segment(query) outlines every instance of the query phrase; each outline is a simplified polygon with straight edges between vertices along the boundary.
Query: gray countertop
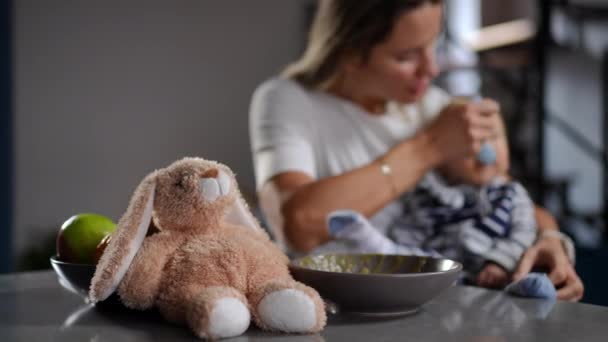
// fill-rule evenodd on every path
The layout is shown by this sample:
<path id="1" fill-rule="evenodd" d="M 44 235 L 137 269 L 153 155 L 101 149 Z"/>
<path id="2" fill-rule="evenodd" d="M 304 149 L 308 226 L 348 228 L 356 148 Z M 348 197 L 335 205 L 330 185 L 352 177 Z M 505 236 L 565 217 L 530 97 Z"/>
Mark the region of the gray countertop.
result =
<path id="1" fill-rule="evenodd" d="M 324 331 L 318 335 L 299 335 L 293 336 L 267 333 L 250 326 L 246 334 L 226 341 L 395 341 L 608 341 L 608 308 L 594 305 L 515 298 L 498 292 L 472 287 L 454 286 L 426 305 L 416 314 L 394 318 L 369 317 L 342 315 L 331 315 Z M 116 304 L 106 304 L 95 307 L 85 304 L 82 298 L 60 286 L 54 273 L 48 271 L 5 275 L 0 276 L 0 341 L 133 341 L 198 340 L 186 327 L 175 326 L 163 321 L 156 311 L 140 312 L 128 310 Z"/>

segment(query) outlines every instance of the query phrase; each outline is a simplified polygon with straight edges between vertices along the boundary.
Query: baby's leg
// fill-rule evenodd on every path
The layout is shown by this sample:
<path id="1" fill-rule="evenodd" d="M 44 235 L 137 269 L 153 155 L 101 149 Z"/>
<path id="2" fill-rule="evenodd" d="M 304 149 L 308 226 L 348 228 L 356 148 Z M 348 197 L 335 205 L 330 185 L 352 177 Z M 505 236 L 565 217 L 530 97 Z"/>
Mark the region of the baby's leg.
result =
<path id="1" fill-rule="evenodd" d="M 426 252 L 419 248 L 401 245 L 397 244 L 374 228 L 368 220 L 360 214 L 354 211 L 348 210 L 341 210 L 332 212 L 328 216 L 327 223 L 330 235 L 339 240 L 345 240 L 353 243 L 357 253 L 401 254 L 408 255 L 420 255 L 424 256 L 434 254 Z"/>
<path id="2" fill-rule="evenodd" d="M 337 239 L 346 240 L 353 243 L 356 247 L 356 251 L 362 253 L 375 253 L 390 254 L 395 253 L 396 248 L 396 244 L 376 230 L 365 217 L 356 212 L 348 210 L 333 211 L 328 217 L 327 222 L 330 235 Z"/>

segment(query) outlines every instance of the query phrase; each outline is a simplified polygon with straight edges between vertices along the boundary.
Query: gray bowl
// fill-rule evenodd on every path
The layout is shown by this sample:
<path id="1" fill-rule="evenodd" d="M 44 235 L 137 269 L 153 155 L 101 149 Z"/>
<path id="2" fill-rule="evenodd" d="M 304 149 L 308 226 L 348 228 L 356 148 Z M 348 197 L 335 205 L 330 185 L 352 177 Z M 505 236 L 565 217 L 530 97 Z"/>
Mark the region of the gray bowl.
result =
<path id="1" fill-rule="evenodd" d="M 54 256 L 50 258 L 50 262 L 58 277 L 60 284 L 65 288 L 86 298 L 88 295 L 89 287 L 97 265 L 91 264 L 81 264 L 66 262 L 59 260 Z"/>
<path id="2" fill-rule="evenodd" d="M 324 299 L 336 304 L 340 311 L 379 315 L 396 315 L 416 312 L 423 304 L 434 298 L 454 283 L 463 267 L 460 263 L 449 259 L 398 255 L 360 254 L 324 254 L 326 255 L 309 256 L 291 261 L 290 270 L 295 279 L 316 289 Z"/>

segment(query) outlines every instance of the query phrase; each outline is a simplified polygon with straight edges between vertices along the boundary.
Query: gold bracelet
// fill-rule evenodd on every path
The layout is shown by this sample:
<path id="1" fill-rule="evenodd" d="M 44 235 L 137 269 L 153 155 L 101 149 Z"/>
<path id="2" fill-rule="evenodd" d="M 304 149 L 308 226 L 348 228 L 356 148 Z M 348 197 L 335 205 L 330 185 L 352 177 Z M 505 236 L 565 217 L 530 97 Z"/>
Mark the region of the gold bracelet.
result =
<path id="1" fill-rule="evenodd" d="M 388 163 L 386 160 L 382 159 L 379 160 L 380 164 L 380 169 L 383 175 L 385 175 L 390 185 L 393 196 L 396 197 L 400 194 L 394 180 L 394 176 L 392 168 Z"/>

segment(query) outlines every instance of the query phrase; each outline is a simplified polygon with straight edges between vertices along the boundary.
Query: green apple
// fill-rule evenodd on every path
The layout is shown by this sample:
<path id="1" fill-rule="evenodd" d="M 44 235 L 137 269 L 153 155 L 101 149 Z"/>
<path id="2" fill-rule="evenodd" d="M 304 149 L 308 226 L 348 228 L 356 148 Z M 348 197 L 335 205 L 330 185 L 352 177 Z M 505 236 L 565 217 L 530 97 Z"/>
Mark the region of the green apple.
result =
<path id="1" fill-rule="evenodd" d="M 102 239 L 113 232 L 116 228 L 116 224 L 110 219 L 102 215 L 91 213 L 82 213 L 73 216 L 64 222 L 58 234 L 56 242 L 57 258 L 62 261 L 74 263 L 87 264 L 94 264 L 96 249 Z"/>

